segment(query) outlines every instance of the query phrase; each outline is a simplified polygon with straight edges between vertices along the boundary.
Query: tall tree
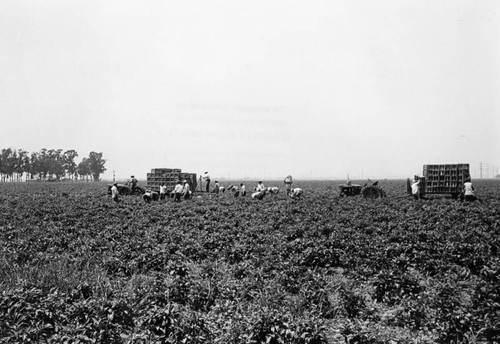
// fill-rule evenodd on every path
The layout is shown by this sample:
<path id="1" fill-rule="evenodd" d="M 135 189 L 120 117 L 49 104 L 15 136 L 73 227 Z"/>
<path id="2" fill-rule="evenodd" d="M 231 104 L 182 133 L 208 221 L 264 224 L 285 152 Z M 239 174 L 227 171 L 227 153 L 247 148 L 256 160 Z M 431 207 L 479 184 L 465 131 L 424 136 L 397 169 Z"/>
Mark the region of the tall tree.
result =
<path id="1" fill-rule="evenodd" d="M 15 157 L 14 156 L 15 151 L 10 148 L 6 148 L 8 149 L 2 149 L 0 160 L 1 160 L 1 169 L 0 173 L 2 174 L 2 181 L 5 181 L 8 177 L 12 182 L 12 177 L 14 172 L 15 164 L 15 160 L 17 157 L 17 153 Z"/>
<path id="2" fill-rule="evenodd" d="M 38 169 L 38 173 L 40 177 L 40 179 L 46 179 L 50 169 L 50 158 L 49 156 L 46 148 L 42 148 L 39 153 L 38 156 L 38 166 L 37 164 Z"/>
<path id="3" fill-rule="evenodd" d="M 40 166 L 39 159 L 39 153 L 37 152 L 32 152 L 30 156 L 28 170 L 28 172 L 30 179 L 34 179 L 34 178 L 37 174 L 40 178 L 39 171 L 39 164 Z"/>
<path id="4" fill-rule="evenodd" d="M 63 158 L 61 154 L 62 153 L 62 149 L 51 149 L 47 152 L 48 154 L 48 171 L 50 176 L 55 175 L 56 179 L 57 180 L 61 180 L 60 179 L 64 174 Z"/>
<path id="5" fill-rule="evenodd" d="M 16 181 L 18 181 L 22 179 L 22 175 L 27 171 L 26 159 L 28 158 L 28 152 L 22 149 L 18 149 L 17 152 L 17 156 L 15 162 L 14 171 L 16 174 Z"/>
<path id="6" fill-rule="evenodd" d="M 11 175 L 13 170 L 13 166 L 11 166 L 12 160 L 12 151 L 11 147 L 6 149 L 2 149 L 0 156 L 0 170 L 1 180 L 4 181 L 6 180 L 7 176 Z"/>
<path id="7" fill-rule="evenodd" d="M 77 167 L 77 172 L 80 177 L 80 179 L 87 179 L 90 174 L 91 174 L 90 170 L 89 159 L 85 157 L 84 157 Z"/>
<path id="8" fill-rule="evenodd" d="M 94 181 L 99 181 L 99 177 L 105 170 L 106 172 L 105 164 L 106 160 L 102 158 L 103 154 L 102 152 L 98 153 L 93 151 L 89 153 L 89 159 L 88 157 L 90 171 L 93 177 Z"/>
<path id="9" fill-rule="evenodd" d="M 75 161 L 75 159 L 78 155 L 78 153 L 74 150 L 66 150 L 68 151 L 64 152 L 63 159 L 63 164 L 65 171 L 65 173 L 71 177 L 73 179 L 77 173 L 77 165 Z"/>

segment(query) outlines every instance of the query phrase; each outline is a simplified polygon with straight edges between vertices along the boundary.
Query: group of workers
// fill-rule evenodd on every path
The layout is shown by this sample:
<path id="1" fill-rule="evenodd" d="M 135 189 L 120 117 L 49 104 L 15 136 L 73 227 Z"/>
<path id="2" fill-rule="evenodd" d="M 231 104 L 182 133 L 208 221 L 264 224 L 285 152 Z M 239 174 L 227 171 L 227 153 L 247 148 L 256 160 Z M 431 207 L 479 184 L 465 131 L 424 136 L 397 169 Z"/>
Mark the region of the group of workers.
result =
<path id="1" fill-rule="evenodd" d="M 173 189 L 170 194 L 172 198 L 173 198 L 175 202 L 181 202 L 182 197 L 187 200 L 191 198 L 192 192 L 190 189 L 190 186 L 186 179 L 182 181 L 178 181 Z M 160 200 L 164 200 L 167 196 L 167 186 L 164 184 L 162 184 L 159 189 L 159 193 L 155 192 L 148 188 L 144 194 L 143 193 L 143 198 L 146 203 L 150 203 L 152 201 Z"/>
<path id="2" fill-rule="evenodd" d="M 185 180 L 177 182 L 171 194 L 175 202 L 180 202 L 183 197 L 186 200 L 191 198 L 192 194 L 189 183 Z M 278 187 L 266 187 L 262 181 L 258 181 L 253 193 L 251 194 L 251 198 L 261 200 L 268 194 L 276 194 L 280 191 Z M 164 184 L 159 187 L 159 193 L 153 191 L 149 188 L 143 195 L 144 201 L 148 203 L 154 200 L 164 200 L 167 195 L 167 186 Z M 284 180 L 286 195 L 295 199 L 300 199 L 303 194 L 302 188 L 292 188 L 293 181 L 292 176 L 288 175 Z M 460 197 L 463 201 L 470 202 L 477 200 L 477 198 L 474 194 L 475 190 L 470 179 L 471 178 L 467 178 L 464 183 L 463 190 Z M 207 171 L 203 176 L 205 183 L 205 188 L 206 192 L 211 192 L 217 194 L 225 193 L 226 189 L 224 186 L 220 186 L 218 181 L 216 181 L 212 190 L 210 190 L 210 177 Z M 421 192 L 420 187 L 421 179 L 415 175 L 411 185 L 411 191 L 413 198 L 417 200 L 423 198 Z M 247 193 L 244 183 L 240 183 L 240 185 L 230 185 L 226 190 L 232 192 L 234 197 L 245 197 Z M 119 202 L 119 194 L 116 182 L 111 189 L 111 194 L 112 198 L 115 202 Z M 131 185 L 133 194 L 137 184 L 137 179 L 131 175 Z"/>
<path id="3" fill-rule="evenodd" d="M 251 195 L 251 198 L 254 199 L 262 200 L 266 194 L 276 194 L 279 192 L 279 188 L 275 186 L 273 187 L 266 187 L 261 179 L 255 187 L 254 191 Z M 293 178 L 289 174 L 284 180 L 286 191 L 286 195 L 296 199 L 300 199 L 303 193 L 303 189 L 299 188 L 292 188 Z M 208 172 L 204 172 L 203 179 L 205 182 L 205 192 L 211 192 L 216 194 L 225 193 L 226 191 L 226 187 L 218 185 L 220 184 L 216 180 L 212 190 L 210 190 L 210 178 Z M 239 187 L 236 185 L 230 185 L 227 189 L 227 191 L 232 192 L 234 197 L 246 196 L 246 187 L 244 183 L 240 183 Z"/>
<path id="4" fill-rule="evenodd" d="M 462 193 L 460 195 L 461 201 L 472 202 L 478 199 L 477 198 L 474 193 L 475 190 L 473 186 L 470 178 L 466 178 L 464 182 Z M 411 186 L 412 197 L 416 200 L 423 198 L 421 192 L 420 187 L 421 179 L 416 175 L 413 179 Z"/>
<path id="5" fill-rule="evenodd" d="M 245 183 L 241 183 L 238 185 L 231 185 L 228 187 L 221 186 L 218 181 L 215 181 L 212 191 L 210 189 L 210 177 L 207 171 L 203 174 L 203 179 L 205 182 L 205 191 L 217 194 L 223 194 L 227 191 L 232 193 L 234 197 L 245 197 L 247 194 Z M 186 179 L 178 182 L 170 194 L 175 202 L 180 202 L 183 198 L 186 200 L 192 198 L 192 192 L 189 184 Z M 268 194 L 276 194 L 280 191 L 278 187 L 266 187 L 262 181 L 258 181 L 250 198 L 261 200 Z M 148 188 L 142 196 L 146 203 L 158 200 L 164 200 L 167 196 L 167 186 L 163 183 L 159 188 L 159 193 Z M 303 194 L 303 189 L 299 188 L 292 188 L 293 181 L 292 176 L 288 175 L 284 180 L 286 195 L 295 199 L 300 199 Z M 117 183 L 114 183 L 111 189 L 111 194 L 112 198 L 115 202 L 119 202 L 119 193 Z M 137 179 L 132 175 L 130 183 L 132 189 L 132 193 L 134 193 L 137 183 Z"/>

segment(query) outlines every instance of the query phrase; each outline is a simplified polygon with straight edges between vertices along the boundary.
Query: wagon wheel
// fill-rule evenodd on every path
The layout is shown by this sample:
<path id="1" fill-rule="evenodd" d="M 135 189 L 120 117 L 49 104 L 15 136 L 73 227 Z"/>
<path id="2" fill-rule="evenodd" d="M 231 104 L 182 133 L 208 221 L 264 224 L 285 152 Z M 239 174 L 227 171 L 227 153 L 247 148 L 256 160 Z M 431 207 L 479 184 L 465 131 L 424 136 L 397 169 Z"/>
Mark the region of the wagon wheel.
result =
<path id="1" fill-rule="evenodd" d="M 370 187 L 366 187 L 362 190 L 362 194 L 364 198 L 374 199 L 386 197 L 386 195 L 384 191 L 380 188 L 375 186 L 368 186 Z"/>

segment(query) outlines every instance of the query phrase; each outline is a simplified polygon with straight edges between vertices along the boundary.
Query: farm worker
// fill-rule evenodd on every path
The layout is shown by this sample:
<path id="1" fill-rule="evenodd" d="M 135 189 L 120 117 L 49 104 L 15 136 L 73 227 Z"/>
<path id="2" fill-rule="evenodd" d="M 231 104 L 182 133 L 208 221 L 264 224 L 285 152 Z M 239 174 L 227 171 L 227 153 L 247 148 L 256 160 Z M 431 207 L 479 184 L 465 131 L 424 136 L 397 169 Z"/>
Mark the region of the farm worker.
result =
<path id="1" fill-rule="evenodd" d="M 291 190 L 291 186 L 293 182 L 292 176 L 290 175 L 289 175 L 285 177 L 284 182 L 286 188 L 286 192 L 287 196 L 290 195 Z"/>
<path id="2" fill-rule="evenodd" d="M 220 189 L 220 185 L 219 185 L 218 181 L 215 181 L 215 183 L 214 187 L 212 191 L 214 193 L 219 194 Z"/>
<path id="3" fill-rule="evenodd" d="M 420 197 L 420 189 L 419 185 L 420 183 L 420 179 L 418 179 L 414 178 L 412 183 L 411 185 L 412 195 L 414 199 L 418 200 Z"/>
<path id="4" fill-rule="evenodd" d="M 151 192 L 152 200 L 154 201 L 158 201 L 159 199 L 159 193 L 154 191 Z"/>
<path id="5" fill-rule="evenodd" d="M 133 174 L 131 177 L 131 183 L 132 193 L 134 192 L 137 185 L 137 181 L 138 182 L 136 178 L 135 178 Z"/>
<path id="6" fill-rule="evenodd" d="M 183 190 L 183 186 L 182 186 L 181 182 L 177 182 L 177 183 L 175 186 L 173 191 L 172 192 L 174 196 L 174 201 L 176 202 L 180 202 Z"/>
<path id="7" fill-rule="evenodd" d="M 292 188 L 290 192 L 290 197 L 294 198 L 295 199 L 300 199 L 303 193 L 303 189 L 299 188 Z"/>
<path id="8" fill-rule="evenodd" d="M 258 183 L 255 189 L 256 192 L 258 192 L 266 190 L 266 188 L 262 181 L 258 181 Z"/>
<path id="9" fill-rule="evenodd" d="M 235 185 L 230 185 L 227 189 L 228 191 L 233 192 L 233 196 L 236 197 L 240 196 L 239 195 L 239 188 Z"/>
<path id="10" fill-rule="evenodd" d="M 183 184 L 182 194 L 184 197 L 184 199 L 190 199 L 191 195 L 190 187 L 187 181 L 188 180 L 183 180 Z"/>
<path id="11" fill-rule="evenodd" d="M 240 195 L 243 196 L 241 197 L 246 196 L 246 189 L 244 183 L 241 183 L 240 186 Z"/>
<path id="12" fill-rule="evenodd" d="M 147 189 L 145 193 L 143 195 L 143 199 L 146 203 L 150 203 L 153 198 L 152 192 L 151 189 Z"/>
<path id="13" fill-rule="evenodd" d="M 111 189 L 111 192 L 112 200 L 116 202 L 119 202 L 119 192 L 117 187 L 117 183 L 113 183 L 113 185 Z"/>
<path id="14" fill-rule="evenodd" d="M 203 178 L 206 182 L 206 192 L 208 193 L 210 190 L 210 177 L 208 173 L 209 172 L 205 172 L 203 176 Z"/>
<path id="15" fill-rule="evenodd" d="M 266 190 L 265 189 L 261 191 L 257 191 L 251 194 L 251 198 L 254 199 L 262 200 L 266 194 Z"/>
<path id="16" fill-rule="evenodd" d="M 163 200 L 165 199 L 167 188 L 165 184 L 162 184 L 160 187 L 160 199 Z"/>
<path id="17" fill-rule="evenodd" d="M 279 192 L 279 188 L 275 186 L 276 187 L 268 187 L 266 188 L 267 192 L 269 192 L 271 194 L 278 194 Z"/>
<path id="18" fill-rule="evenodd" d="M 477 199 L 475 195 L 474 194 L 474 190 L 475 190 L 472 184 L 470 179 L 467 178 L 465 181 L 464 186 L 464 192 L 463 190 L 464 200 L 467 201 L 474 201 Z"/>

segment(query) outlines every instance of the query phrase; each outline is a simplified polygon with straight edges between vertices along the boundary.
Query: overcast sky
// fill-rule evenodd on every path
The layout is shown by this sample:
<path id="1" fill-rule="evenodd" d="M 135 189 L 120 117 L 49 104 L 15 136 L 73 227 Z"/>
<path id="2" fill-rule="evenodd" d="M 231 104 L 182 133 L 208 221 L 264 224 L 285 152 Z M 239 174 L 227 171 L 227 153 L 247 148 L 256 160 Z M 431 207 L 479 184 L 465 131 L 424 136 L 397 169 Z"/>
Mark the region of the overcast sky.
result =
<path id="1" fill-rule="evenodd" d="M 480 161 L 493 168 L 500 165 L 500 0 L 448 0 L 308 1 L 231 1 L 91 1 L 37 1 L 1 0 L 0 5 L 0 148 L 22 148 L 31 152 L 46 148 L 76 149 L 80 155 L 78 161 L 92 151 L 102 152 L 107 160 L 105 178 L 131 176 L 145 177 L 152 167 L 172 167 L 195 173 L 209 171 L 214 178 L 274 178 L 291 174 L 297 178 L 392 178 L 410 177 L 421 172 L 423 163 L 470 163 L 473 176 L 477 174 Z"/>

